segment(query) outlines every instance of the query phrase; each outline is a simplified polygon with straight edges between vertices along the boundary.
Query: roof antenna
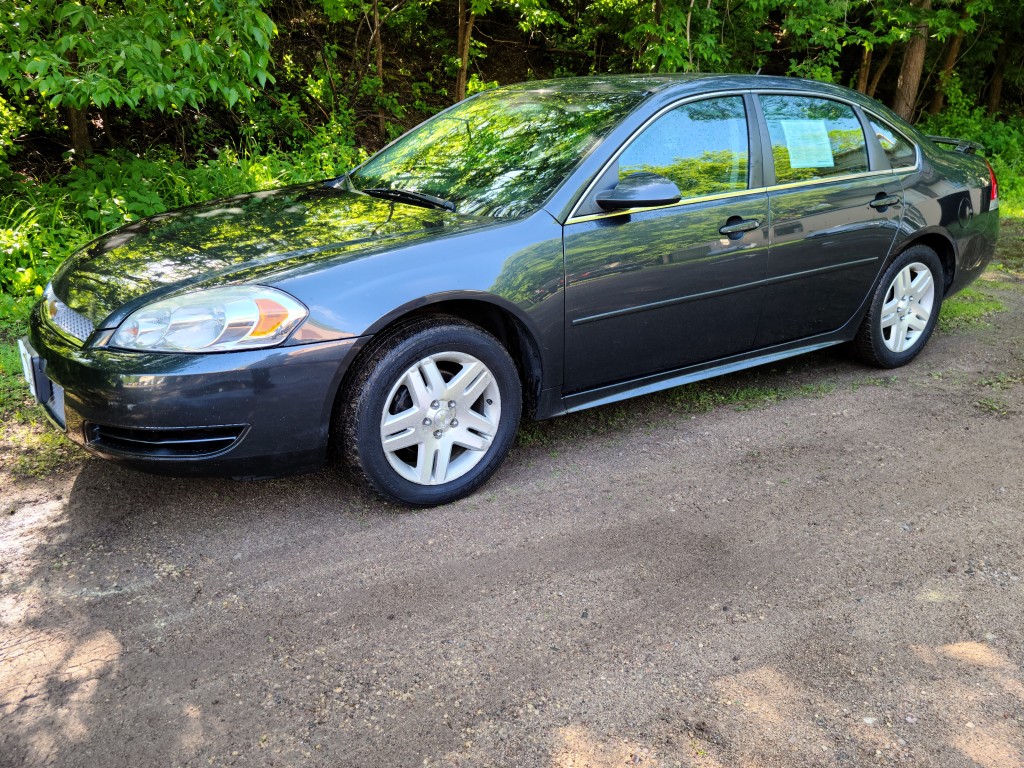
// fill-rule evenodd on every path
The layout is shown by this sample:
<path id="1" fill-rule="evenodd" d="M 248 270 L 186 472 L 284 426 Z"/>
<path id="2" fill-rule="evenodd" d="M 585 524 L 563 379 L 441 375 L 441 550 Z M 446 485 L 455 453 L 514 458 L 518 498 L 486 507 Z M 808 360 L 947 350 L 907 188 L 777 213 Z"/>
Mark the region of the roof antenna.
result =
<path id="1" fill-rule="evenodd" d="M 762 67 L 759 67 L 755 73 L 755 76 L 760 75 L 760 74 Z"/>

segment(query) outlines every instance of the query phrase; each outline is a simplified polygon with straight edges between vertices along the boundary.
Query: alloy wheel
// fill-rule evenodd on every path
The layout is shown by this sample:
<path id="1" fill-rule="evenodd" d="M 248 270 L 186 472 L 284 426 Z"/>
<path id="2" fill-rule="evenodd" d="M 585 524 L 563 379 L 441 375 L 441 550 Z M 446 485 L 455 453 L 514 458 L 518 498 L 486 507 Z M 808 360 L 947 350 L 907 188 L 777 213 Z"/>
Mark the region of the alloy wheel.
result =
<path id="1" fill-rule="evenodd" d="M 495 377 L 485 364 L 472 355 L 452 351 L 434 354 L 419 360 L 398 377 L 385 401 L 380 423 L 381 446 L 391 467 L 406 480 L 421 485 L 437 485 L 450 482 L 466 474 L 486 456 L 498 429 L 501 417 L 500 391 Z"/>
<path id="2" fill-rule="evenodd" d="M 931 316 L 935 298 L 935 283 L 930 269 L 922 262 L 912 262 L 898 272 L 887 290 L 881 311 L 880 324 L 883 341 L 888 349 L 895 353 L 902 353 L 914 347 L 921 339 Z"/>

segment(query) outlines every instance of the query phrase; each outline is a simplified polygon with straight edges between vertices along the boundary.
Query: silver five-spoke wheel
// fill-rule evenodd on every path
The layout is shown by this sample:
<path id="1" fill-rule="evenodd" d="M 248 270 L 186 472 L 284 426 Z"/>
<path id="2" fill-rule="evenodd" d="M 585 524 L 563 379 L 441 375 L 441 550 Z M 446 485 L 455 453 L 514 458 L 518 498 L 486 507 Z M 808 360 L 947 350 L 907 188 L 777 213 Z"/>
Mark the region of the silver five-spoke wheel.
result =
<path id="1" fill-rule="evenodd" d="M 924 348 L 935 326 L 940 312 L 947 279 L 939 255 L 931 248 L 924 245 L 913 245 L 896 255 L 880 277 L 873 292 L 870 304 L 853 341 L 853 348 L 856 354 L 867 363 L 885 368 L 894 368 L 908 363 Z"/>
<path id="2" fill-rule="evenodd" d="M 358 477 L 387 498 L 407 505 L 423 507 L 452 502 L 474 491 L 498 468 L 513 443 L 522 410 L 522 380 L 508 349 L 489 331 L 461 319 L 440 314 L 411 319 L 380 334 L 379 341 L 354 368 L 353 375 L 339 397 L 335 427 L 347 463 Z"/>
<path id="3" fill-rule="evenodd" d="M 381 417 L 380 429 L 381 443 L 388 461 L 397 473 L 411 482 L 423 485 L 435 485 L 458 479 L 477 465 L 486 454 L 498 429 L 501 417 L 501 397 L 495 378 L 485 364 L 472 355 L 458 352 L 442 352 L 421 359 L 402 373 L 388 395 Z"/>
<path id="4" fill-rule="evenodd" d="M 881 312 L 880 324 L 884 343 L 893 353 L 901 353 L 910 349 L 921 340 L 932 312 L 935 295 L 935 283 L 930 269 L 922 262 L 913 262 L 902 268 L 896 275 L 887 290 Z"/>

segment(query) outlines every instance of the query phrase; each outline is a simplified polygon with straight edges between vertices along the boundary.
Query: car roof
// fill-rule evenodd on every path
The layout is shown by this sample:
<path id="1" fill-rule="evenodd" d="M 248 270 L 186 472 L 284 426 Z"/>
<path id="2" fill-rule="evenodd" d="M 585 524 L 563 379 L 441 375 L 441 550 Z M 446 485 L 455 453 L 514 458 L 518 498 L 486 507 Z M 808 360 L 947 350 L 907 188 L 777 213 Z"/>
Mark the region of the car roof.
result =
<path id="1" fill-rule="evenodd" d="M 497 90 L 505 92 L 616 93 L 645 93 L 652 97 L 657 94 L 673 98 L 730 90 L 779 90 L 804 92 L 809 95 L 830 96 L 856 103 L 894 123 L 906 131 L 911 126 L 879 102 L 850 88 L 829 83 L 798 78 L 767 75 L 740 74 L 687 73 L 683 74 L 635 74 L 601 75 L 529 81 L 501 87 Z"/>
<path id="2" fill-rule="evenodd" d="M 852 100 L 873 104 L 878 103 L 849 88 L 828 83 L 791 77 L 763 75 L 741 74 L 688 73 L 684 74 L 619 74 L 534 80 L 503 86 L 496 90 L 514 92 L 612 93 L 643 93 L 654 94 L 671 90 L 679 94 L 698 94 L 710 91 L 748 89 L 782 89 L 840 96 Z"/>

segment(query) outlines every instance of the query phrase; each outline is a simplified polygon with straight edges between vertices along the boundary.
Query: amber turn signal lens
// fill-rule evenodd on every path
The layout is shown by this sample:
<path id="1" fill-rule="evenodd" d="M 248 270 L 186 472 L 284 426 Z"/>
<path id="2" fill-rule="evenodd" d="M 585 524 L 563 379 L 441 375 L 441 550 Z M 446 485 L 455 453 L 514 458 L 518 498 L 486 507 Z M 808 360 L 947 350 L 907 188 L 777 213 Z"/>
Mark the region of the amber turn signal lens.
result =
<path id="1" fill-rule="evenodd" d="M 260 319 L 250 333 L 250 337 L 262 337 L 270 335 L 280 327 L 290 316 L 289 310 L 282 305 L 270 299 L 261 298 L 254 300 L 259 310 Z"/>

